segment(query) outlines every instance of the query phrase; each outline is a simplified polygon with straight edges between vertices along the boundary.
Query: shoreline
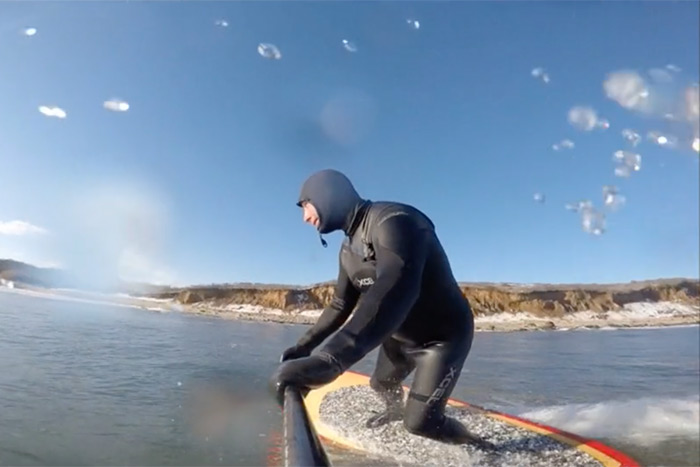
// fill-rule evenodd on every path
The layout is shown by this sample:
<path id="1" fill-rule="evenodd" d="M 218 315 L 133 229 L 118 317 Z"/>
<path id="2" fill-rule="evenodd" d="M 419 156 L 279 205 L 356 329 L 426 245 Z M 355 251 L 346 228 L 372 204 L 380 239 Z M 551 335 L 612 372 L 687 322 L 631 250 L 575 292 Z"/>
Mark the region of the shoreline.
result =
<path id="1" fill-rule="evenodd" d="M 558 331 L 624 329 L 633 329 L 700 325 L 700 307 L 693 308 L 682 304 L 669 304 L 661 302 L 661 305 L 681 308 L 682 314 L 655 317 L 641 316 L 594 318 L 585 319 L 575 315 L 562 318 L 544 318 L 530 317 L 516 318 L 520 313 L 511 313 L 512 317 L 508 320 L 498 319 L 494 320 L 491 316 L 475 317 L 475 332 L 482 332 Z M 204 305 L 185 306 L 181 305 L 183 313 L 241 321 L 262 322 L 281 324 L 314 325 L 322 310 L 305 311 L 294 313 L 248 305 L 237 305 L 227 308 L 221 308 Z M 642 305 L 654 305 L 646 303 Z"/>
<path id="2" fill-rule="evenodd" d="M 486 332 L 555 331 L 633 329 L 696 325 L 700 325 L 700 307 L 679 303 L 659 301 L 631 303 L 621 309 L 607 312 L 575 312 L 559 317 L 539 317 L 520 312 L 508 312 L 481 316 L 475 315 L 475 332 Z M 0 287 L 0 292 L 49 299 L 110 306 L 119 306 L 161 313 L 175 312 L 190 315 L 212 317 L 241 321 L 304 325 L 314 325 L 322 310 L 298 310 L 286 311 L 255 305 L 229 305 L 222 307 L 207 303 L 181 304 L 177 300 L 147 297 L 139 297 L 122 294 L 117 295 L 101 294 L 64 289 L 18 288 L 12 289 Z"/>

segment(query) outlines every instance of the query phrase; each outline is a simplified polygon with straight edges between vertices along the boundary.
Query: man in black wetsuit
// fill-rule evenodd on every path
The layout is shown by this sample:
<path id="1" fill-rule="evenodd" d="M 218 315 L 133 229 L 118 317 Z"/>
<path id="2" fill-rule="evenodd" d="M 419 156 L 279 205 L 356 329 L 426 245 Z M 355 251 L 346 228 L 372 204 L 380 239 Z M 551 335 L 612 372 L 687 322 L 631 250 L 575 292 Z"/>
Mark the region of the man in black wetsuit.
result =
<path id="1" fill-rule="evenodd" d="M 375 348 L 380 347 L 376 368 L 371 378 L 371 387 L 381 395 L 387 410 L 368 419 L 367 427 L 379 426 L 390 421 L 402 419 L 405 427 L 411 433 L 452 443 L 479 442 L 459 421 L 445 416 L 444 409 L 472 345 L 475 321 L 469 304 L 459 288 L 431 220 L 413 206 L 392 202 L 374 202 L 361 198 L 347 177 L 335 170 L 322 170 L 309 177 L 303 185 L 297 205 L 303 208 L 305 221 L 315 226 L 320 234 L 341 230 L 346 234 L 339 255 L 339 272 L 332 301 L 316 322 L 294 346 L 285 350 L 281 358 L 282 363 L 270 380 L 271 387 L 281 405 L 285 386 L 292 385 L 304 391 L 329 383 Z M 415 368 L 416 372 L 404 409 L 402 382 Z M 317 353 L 310 353 L 335 332 Z"/>

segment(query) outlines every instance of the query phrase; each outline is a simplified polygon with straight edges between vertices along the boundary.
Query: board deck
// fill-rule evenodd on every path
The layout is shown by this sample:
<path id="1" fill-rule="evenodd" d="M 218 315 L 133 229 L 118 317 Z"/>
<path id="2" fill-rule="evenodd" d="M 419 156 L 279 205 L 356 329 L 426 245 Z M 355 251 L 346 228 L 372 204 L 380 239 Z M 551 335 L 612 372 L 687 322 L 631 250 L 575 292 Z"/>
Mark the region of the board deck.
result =
<path id="1" fill-rule="evenodd" d="M 473 411 L 491 419 L 492 423 L 497 423 L 526 430 L 534 435 L 545 436 L 566 445 L 586 455 L 591 462 L 604 467 L 639 467 L 638 463 L 626 455 L 600 442 L 582 437 L 556 428 L 497 411 L 491 410 L 456 399 L 449 399 L 448 407 Z M 331 424 L 324 421 L 322 415 L 322 405 L 328 397 L 354 387 L 369 388 L 369 376 L 352 371 L 347 371 L 331 383 L 308 392 L 304 399 L 309 419 L 320 438 L 324 443 L 328 443 L 345 448 L 370 454 L 360 441 L 347 434 L 343 434 L 341 430 Z"/>

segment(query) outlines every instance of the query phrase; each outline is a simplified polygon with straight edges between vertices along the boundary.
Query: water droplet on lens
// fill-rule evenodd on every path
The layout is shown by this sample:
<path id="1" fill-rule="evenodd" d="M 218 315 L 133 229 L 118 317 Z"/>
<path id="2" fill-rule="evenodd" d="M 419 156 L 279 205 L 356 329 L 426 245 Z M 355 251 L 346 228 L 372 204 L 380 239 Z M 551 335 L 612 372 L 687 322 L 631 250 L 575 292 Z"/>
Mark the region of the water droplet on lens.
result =
<path id="1" fill-rule="evenodd" d="M 277 59 L 275 60 L 281 59 L 281 53 L 279 49 L 273 44 L 267 43 L 260 43 L 257 49 L 259 54 L 265 58 L 272 59 Z"/>
<path id="2" fill-rule="evenodd" d="M 657 145 L 672 148 L 676 147 L 677 143 L 677 138 L 672 135 L 664 134 L 658 131 L 650 131 L 647 135 L 648 139 Z"/>
<path id="3" fill-rule="evenodd" d="M 633 146 L 636 146 L 641 140 L 641 136 L 633 130 L 629 129 L 625 129 L 623 130 L 622 131 L 622 137 Z"/>
<path id="4" fill-rule="evenodd" d="M 552 146 L 553 150 L 558 151 L 564 149 L 572 149 L 575 147 L 575 143 L 569 139 L 565 139 L 560 142 L 555 144 Z"/>
<path id="5" fill-rule="evenodd" d="M 604 205 L 613 210 L 617 210 L 625 204 L 626 200 L 624 196 L 619 194 L 618 188 L 614 186 L 607 185 L 603 187 L 603 197 Z"/>
<path id="6" fill-rule="evenodd" d="M 550 78 L 543 68 L 539 67 L 532 69 L 531 71 L 531 75 L 536 78 L 540 78 L 544 83 L 548 83 L 550 82 Z"/>
<path id="7" fill-rule="evenodd" d="M 599 118 L 596 111 L 592 107 L 576 106 L 570 109 L 568 113 L 568 120 L 571 125 L 582 131 L 590 131 L 596 128 L 608 129 L 610 125 L 607 120 Z"/>
<path id="8" fill-rule="evenodd" d="M 619 177 L 629 177 L 631 174 L 631 170 L 626 166 L 619 166 L 615 168 L 614 174 Z"/>
<path id="9" fill-rule="evenodd" d="M 662 69 L 658 68 L 655 68 L 648 71 L 648 73 L 652 80 L 658 83 L 669 83 L 673 81 L 673 77 L 669 71 L 669 70 Z"/>
<path id="10" fill-rule="evenodd" d="M 125 112 L 129 110 L 130 106 L 127 102 L 117 99 L 113 99 L 104 102 L 103 107 L 108 110 L 116 112 Z"/>
<path id="11" fill-rule="evenodd" d="M 350 52 L 357 52 L 357 46 L 352 42 L 346 39 L 345 38 L 342 42 L 345 49 Z"/>
<path id="12" fill-rule="evenodd" d="M 604 90 L 608 98 L 615 101 L 624 108 L 632 110 L 643 110 L 648 106 L 649 90 L 645 81 L 636 71 L 620 71 L 608 75 L 603 84 Z"/>
<path id="13" fill-rule="evenodd" d="M 639 171 L 641 168 L 641 155 L 630 151 L 619 150 L 614 153 L 613 158 L 618 165 L 615 170 L 615 175 L 622 177 L 628 177 L 632 171 Z"/>
<path id="14" fill-rule="evenodd" d="M 600 235 L 604 233 L 605 229 L 605 215 L 602 213 L 594 209 L 593 209 L 583 211 L 581 219 L 583 230 L 588 233 L 595 235 Z"/>
<path id="15" fill-rule="evenodd" d="M 62 108 L 55 106 L 40 106 L 38 109 L 40 113 L 48 117 L 53 117 L 63 119 L 67 117 L 67 113 Z"/>
<path id="16" fill-rule="evenodd" d="M 575 212 L 579 212 L 583 210 L 592 208 L 592 204 L 591 201 L 587 200 L 582 200 L 576 203 L 570 203 L 566 204 L 565 208 L 568 210 L 574 211 Z"/>

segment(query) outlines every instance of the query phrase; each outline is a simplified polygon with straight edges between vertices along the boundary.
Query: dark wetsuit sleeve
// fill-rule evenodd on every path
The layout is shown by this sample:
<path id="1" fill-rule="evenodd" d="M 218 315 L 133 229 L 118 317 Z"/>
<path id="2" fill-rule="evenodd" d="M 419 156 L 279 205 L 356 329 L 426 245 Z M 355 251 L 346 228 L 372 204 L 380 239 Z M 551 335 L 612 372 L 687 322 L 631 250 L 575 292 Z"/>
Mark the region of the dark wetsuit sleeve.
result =
<path id="1" fill-rule="evenodd" d="M 429 231 L 419 226 L 411 216 L 403 213 L 397 213 L 389 215 L 376 226 L 372 241 L 376 257 L 376 277 L 375 282 L 362 297 L 353 317 L 329 341 L 321 351 L 334 359 L 343 371 L 360 360 L 393 333 L 403 322 L 419 296 L 423 271 L 429 245 Z"/>
<path id="2" fill-rule="evenodd" d="M 339 258 L 339 271 L 333 297 L 330 304 L 324 310 L 316 322 L 299 340 L 297 344 L 308 348 L 313 349 L 322 343 L 325 339 L 342 326 L 354 308 L 358 301 L 359 293 L 352 285 Z"/>

